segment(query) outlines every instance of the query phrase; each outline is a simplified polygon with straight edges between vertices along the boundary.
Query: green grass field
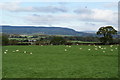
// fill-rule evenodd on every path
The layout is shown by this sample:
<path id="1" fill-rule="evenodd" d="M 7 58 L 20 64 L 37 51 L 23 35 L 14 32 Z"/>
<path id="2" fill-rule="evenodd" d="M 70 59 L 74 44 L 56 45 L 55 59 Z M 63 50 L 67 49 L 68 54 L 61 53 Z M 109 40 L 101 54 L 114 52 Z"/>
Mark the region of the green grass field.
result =
<path id="1" fill-rule="evenodd" d="M 81 45 L 63 46 L 65 45 L 55 46 L 50 45 L 48 46 L 3 46 L 3 72 L 3 78 L 117 78 L 118 76 L 118 52 L 117 45 L 111 46 L 107 45 L 101 46 L 97 46 L 91 45 L 93 46 L 85 45 Z"/>

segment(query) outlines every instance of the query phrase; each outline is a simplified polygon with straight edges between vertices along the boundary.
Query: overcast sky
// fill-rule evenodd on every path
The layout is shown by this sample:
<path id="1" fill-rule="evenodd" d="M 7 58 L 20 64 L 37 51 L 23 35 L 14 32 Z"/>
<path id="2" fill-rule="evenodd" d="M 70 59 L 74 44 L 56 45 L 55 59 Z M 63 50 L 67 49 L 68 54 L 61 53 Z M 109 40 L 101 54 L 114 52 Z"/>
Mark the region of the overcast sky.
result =
<path id="1" fill-rule="evenodd" d="M 97 31 L 99 27 L 110 25 L 114 27 L 116 29 L 118 29 L 118 3 L 116 2 L 1 2 L 0 5 L 1 18 L 0 19 L 1 22 L 0 23 L 2 25 L 26 25 L 41 26 L 64 27 L 71 28 L 77 31 Z"/>

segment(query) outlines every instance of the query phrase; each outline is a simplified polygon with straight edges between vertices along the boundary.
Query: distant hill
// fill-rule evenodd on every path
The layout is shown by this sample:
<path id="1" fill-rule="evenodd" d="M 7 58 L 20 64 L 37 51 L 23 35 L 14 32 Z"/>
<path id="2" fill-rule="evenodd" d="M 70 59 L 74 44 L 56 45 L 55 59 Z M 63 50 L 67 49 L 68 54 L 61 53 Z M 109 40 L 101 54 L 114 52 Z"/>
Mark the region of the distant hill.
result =
<path id="1" fill-rule="evenodd" d="M 2 27 L 2 31 L 3 33 L 14 34 L 40 34 L 55 35 L 63 35 L 78 36 L 95 36 L 95 33 L 91 33 L 79 32 L 69 28 L 55 27 L 46 27 L 42 26 L 38 27 L 31 26 L 0 26 L 1 27 Z"/>

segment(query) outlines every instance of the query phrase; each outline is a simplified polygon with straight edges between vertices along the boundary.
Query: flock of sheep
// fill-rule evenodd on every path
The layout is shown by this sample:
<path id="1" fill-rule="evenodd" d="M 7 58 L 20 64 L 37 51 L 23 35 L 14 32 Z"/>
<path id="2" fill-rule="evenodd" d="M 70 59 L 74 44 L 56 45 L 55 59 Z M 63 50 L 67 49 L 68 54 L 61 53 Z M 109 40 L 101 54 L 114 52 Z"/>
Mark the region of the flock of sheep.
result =
<path id="1" fill-rule="evenodd" d="M 99 46 L 101 45 L 96 46 L 98 45 L 94 45 L 94 49 L 89 48 L 87 49 L 88 51 L 95 50 L 99 50 L 99 49 L 103 50 L 103 53 L 107 52 L 104 50 L 108 49 L 105 47 Z M 66 48 L 63 50 L 66 52 L 70 49 L 67 49 L 72 47 L 73 46 L 66 45 Z M 113 45 L 110 45 L 110 49 L 109 47 L 110 51 L 114 51 L 115 48 L 117 51 L 118 48 L 117 47 L 113 48 L 112 49 Z M 22 51 L 22 53 L 30 54 L 34 54 L 32 52 L 24 51 Z M 13 51 L 11 52 L 13 53 L 21 51 L 17 49 Z M 2 53 L 7 54 L 9 50 L 6 50 Z M 79 48 L 81 50 L 84 48 Z M 90 46 L 92 45 L 87 45 Z M 42 46 L 43 46 L 43 45 L 42 44 Z"/>
<path id="2" fill-rule="evenodd" d="M 99 49 L 103 50 L 103 53 L 107 52 L 104 50 L 108 49 L 106 47 L 98 46 L 94 45 L 94 50 L 98 50 Z M 111 47 L 112 49 L 111 48 L 110 51 L 114 51 L 114 48 L 112 48 L 113 46 L 114 45 L 110 45 L 110 49 Z M 68 45 L 65 47 L 71 48 L 73 46 L 68 46 Z M 88 50 L 89 51 L 93 49 L 90 48 L 86 50 Z M 63 51 L 68 51 L 68 49 L 66 49 Z M 116 47 L 115 49 L 117 50 L 119 48 Z M 84 48 L 79 48 L 81 50 Z M 87 46 L 92 46 L 90 45 L 89 45 Z"/>

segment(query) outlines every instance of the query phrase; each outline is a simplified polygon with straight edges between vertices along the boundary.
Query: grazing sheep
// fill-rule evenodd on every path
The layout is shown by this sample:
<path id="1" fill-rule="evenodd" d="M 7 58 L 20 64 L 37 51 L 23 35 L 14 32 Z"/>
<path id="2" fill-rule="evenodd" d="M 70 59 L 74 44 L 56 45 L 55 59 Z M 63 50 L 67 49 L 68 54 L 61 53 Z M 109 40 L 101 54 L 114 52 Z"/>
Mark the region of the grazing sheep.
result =
<path id="1" fill-rule="evenodd" d="M 4 54 L 7 54 L 7 52 L 4 52 Z"/>
<path id="2" fill-rule="evenodd" d="M 113 51 L 113 49 L 110 50 Z"/>
<path id="3" fill-rule="evenodd" d="M 87 49 L 90 51 L 92 49 Z"/>
<path id="4" fill-rule="evenodd" d="M 81 50 L 83 48 L 78 48 Z"/>
<path id="5" fill-rule="evenodd" d="M 9 50 L 4 50 L 7 51 Z"/>
<path id="6" fill-rule="evenodd" d="M 32 52 L 29 53 L 32 54 Z"/>
<path id="7" fill-rule="evenodd" d="M 67 51 L 67 49 L 64 50 Z"/>
<path id="8" fill-rule="evenodd" d="M 98 50 L 96 47 L 95 50 Z"/>
<path id="9" fill-rule="evenodd" d="M 104 49 L 106 49 L 105 47 Z"/>
<path id="10" fill-rule="evenodd" d="M 70 45 L 69 47 L 71 47 Z"/>
<path id="11" fill-rule="evenodd" d="M 97 46 L 100 48 L 101 48 L 101 46 Z"/>
<path id="12" fill-rule="evenodd" d="M 14 52 L 16 51 L 11 51 Z"/>
<path id="13" fill-rule="evenodd" d="M 25 50 L 24 53 L 27 53 Z"/>
<path id="14" fill-rule="evenodd" d="M 113 47 L 113 45 L 110 45 L 110 47 Z"/>
<path id="15" fill-rule="evenodd" d="M 18 52 L 20 50 L 15 50 Z"/>
<path id="16" fill-rule="evenodd" d="M 105 51 L 102 52 L 105 53 Z"/>

